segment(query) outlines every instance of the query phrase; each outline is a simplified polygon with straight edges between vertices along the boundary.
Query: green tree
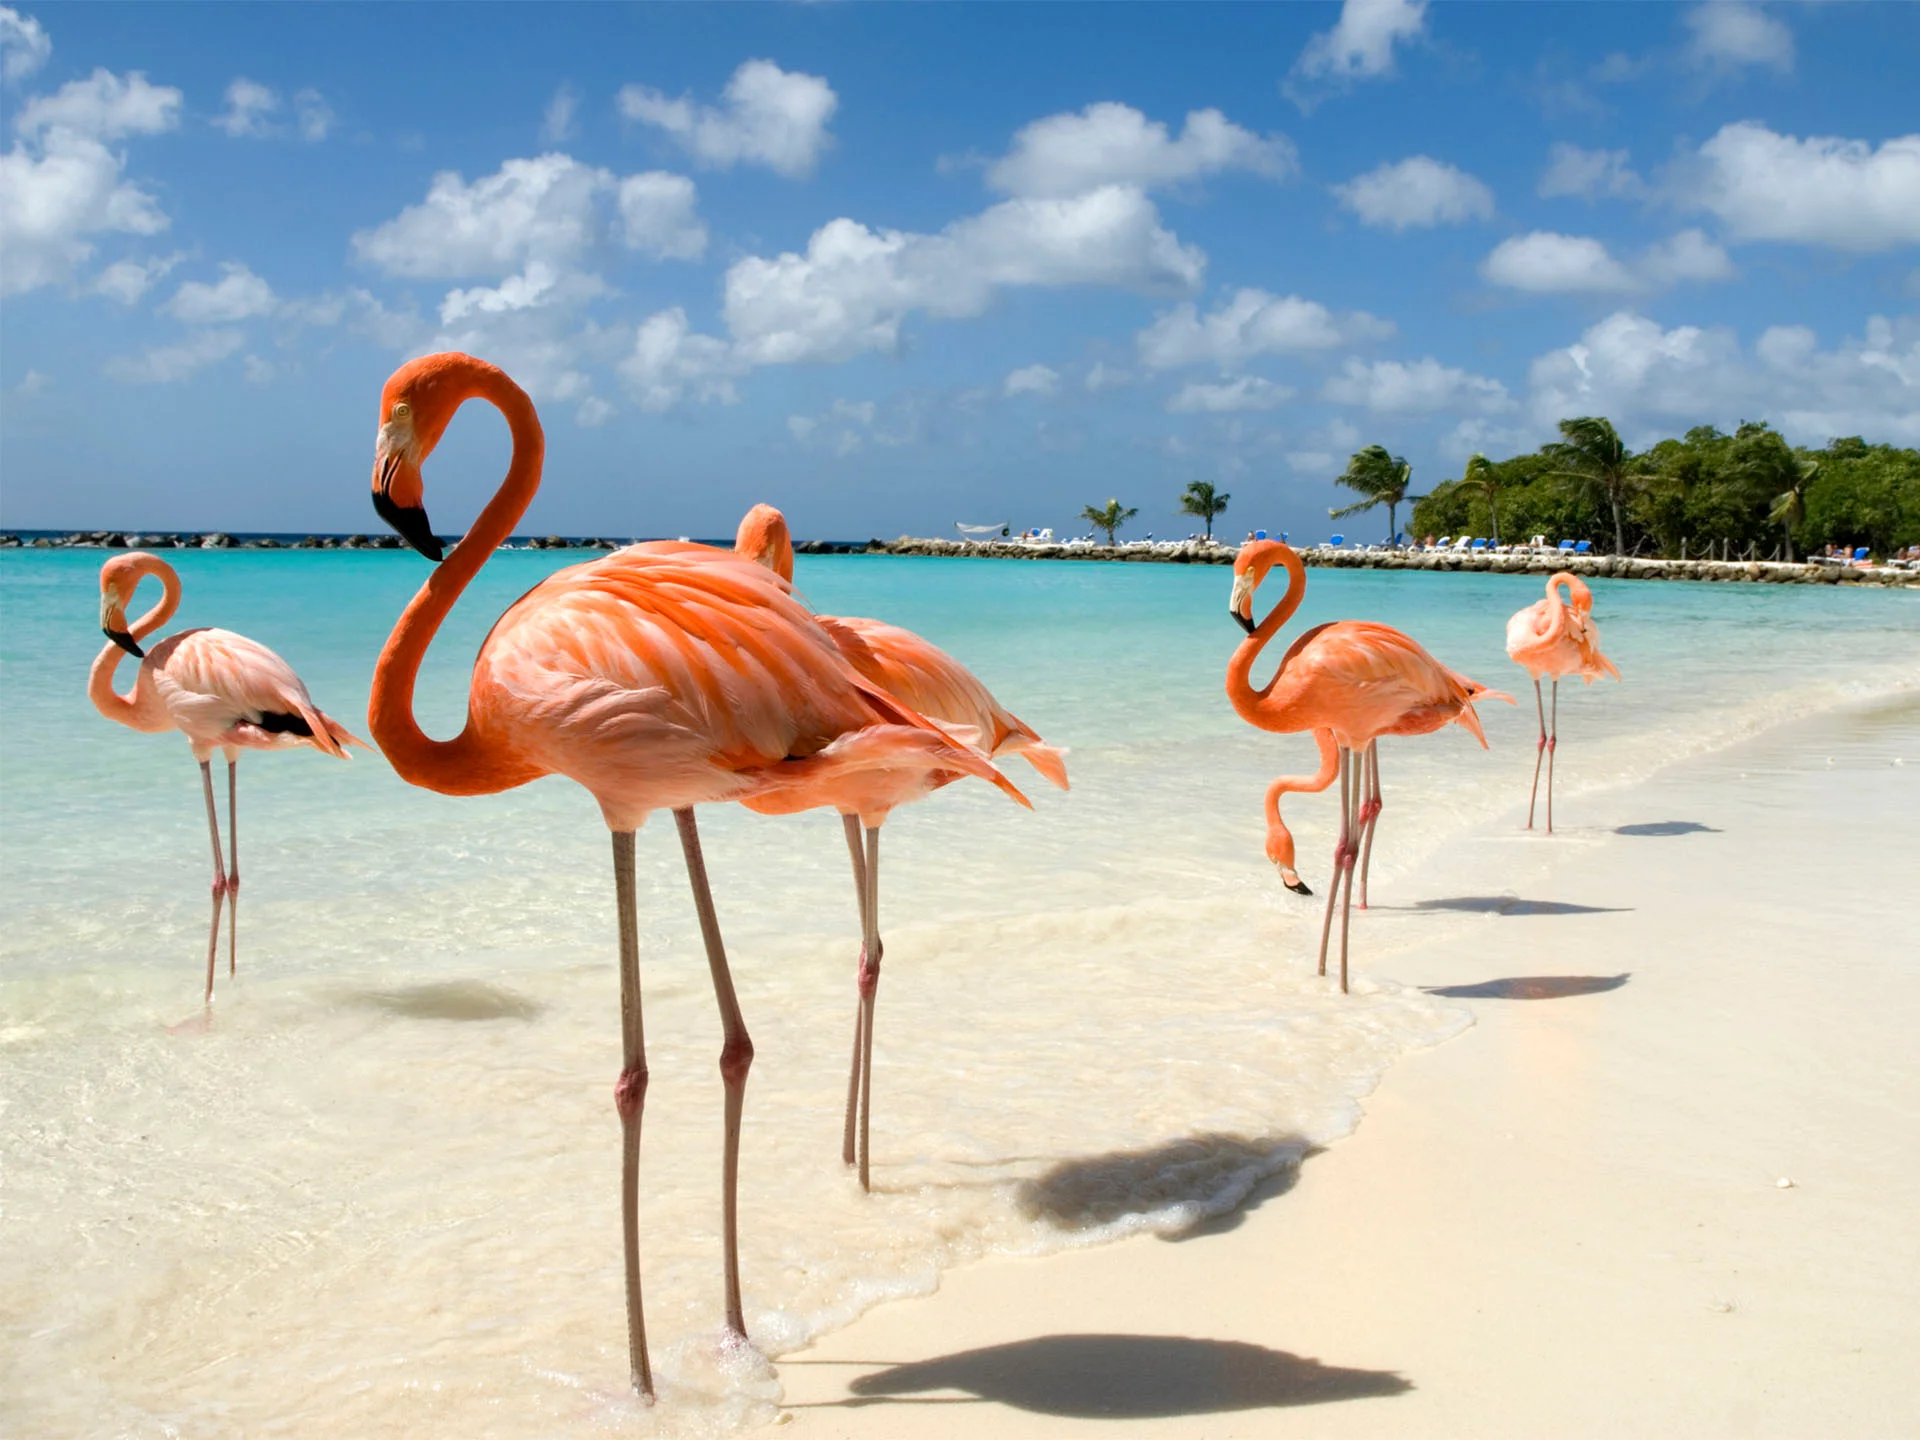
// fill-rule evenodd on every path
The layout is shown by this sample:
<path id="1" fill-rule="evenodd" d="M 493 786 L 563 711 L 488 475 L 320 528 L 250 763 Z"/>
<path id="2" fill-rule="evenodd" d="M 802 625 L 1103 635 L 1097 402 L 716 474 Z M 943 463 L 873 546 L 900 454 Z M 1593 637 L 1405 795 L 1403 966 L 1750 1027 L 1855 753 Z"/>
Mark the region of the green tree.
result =
<path id="1" fill-rule="evenodd" d="M 1352 454 L 1346 471 L 1334 482 L 1359 493 L 1365 498 L 1349 506 L 1329 510 L 1330 518 L 1338 519 L 1385 504 L 1389 507 L 1390 538 L 1397 535 L 1397 505 L 1405 499 L 1412 468 L 1404 458 L 1392 455 L 1382 446 L 1375 444 Z"/>
<path id="2" fill-rule="evenodd" d="M 1181 500 L 1180 512 L 1204 519 L 1206 526 L 1206 536 L 1210 541 L 1212 524 L 1215 518 L 1225 512 L 1231 497 L 1228 493 L 1217 492 L 1215 486 L 1209 482 L 1197 481 L 1189 483 Z"/>
<path id="3" fill-rule="evenodd" d="M 1557 477 L 1592 493 L 1610 508 L 1615 536 L 1614 554 L 1625 554 L 1625 513 L 1630 502 L 1644 487 L 1646 467 L 1638 465 L 1609 420 L 1602 417 L 1582 417 L 1562 420 L 1557 427 L 1564 439 L 1543 448 L 1557 464 Z"/>
<path id="4" fill-rule="evenodd" d="M 1501 543 L 1497 507 L 1497 497 L 1504 484 L 1501 470 L 1480 453 L 1474 453 L 1467 462 L 1460 485 L 1485 500 L 1488 509 L 1492 539 L 1496 546 Z"/>
<path id="5" fill-rule="evenodd" d="M 1105 507 L 1097 508 L 1090 505 L 1084 508 L 1079 517 L 1098 529 L 1105 531 L 1108 546 L 1115 544 L 1115 533 L 1124 523 L 1137 515 L 1137 508 L 1126 508 L 1121 506 L 1117 499 L 1110 498 Z"/>

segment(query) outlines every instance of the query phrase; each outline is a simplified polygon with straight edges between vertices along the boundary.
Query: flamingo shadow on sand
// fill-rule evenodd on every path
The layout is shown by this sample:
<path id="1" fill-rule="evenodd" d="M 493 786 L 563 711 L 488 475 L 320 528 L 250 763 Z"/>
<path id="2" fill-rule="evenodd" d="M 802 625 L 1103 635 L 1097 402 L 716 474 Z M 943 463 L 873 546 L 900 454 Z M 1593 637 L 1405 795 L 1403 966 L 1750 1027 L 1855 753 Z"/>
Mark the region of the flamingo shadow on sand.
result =
<path id="1" fill-rule="evenodd" d="M 1293 1188 L 1302 1161 L 1319 1150 L 1301 1136 L 1287 1134 L 1253 1137 L 1203 1132 L 1139 1150 L 1118 1151 L 1068 1158 L 1020 1185 L 1014 1201 L 1025 1216 L 1064 1230 L 1085 1231 L 1161 1216 L 1154 1230 L 1164 1240 L 1185 1240 L 1236 1228 L 1248 1210 Z"/>
<path id="2" fill-rule="evenodd" d="M 1613 833 L 1624 836 L 1643 837 L 1662 837 L 1698 833 L 1722 833 L 1719 828 L 1692 821 L 1671 820 L 1659 822 L 1647 822 L 1618 826 Z"/>
<path id="3" fill-rule="evenodd" d="M 1579 975 L 1510 977 L 1476 983 L 1424 988 L 1427 994 L 1445 998 L 1535 1000 L 1558 999 L 1610 992 L 1624 986 L 1630 977 L 1630 972 L 1612 976 Z"/>
<path id="4" fill-rule="evenodd" d="M 1571 902 L 1528 900 L 1512 895 L 1474 896 L 1443 897 L 1420 900 L 1408 907 L 1390 907 L 1424 911 L 1447 911 L 1518 916 L 1624 913 L 1635 907 L 1609 907 L 1585 905 Z"/>
<path id="5" fill-rule="evenodd" d="M 1249 1343 L 1180 1336 L 1115 1334 L 1051 1334 L 890 1367 L 851 1380 L 852 1398 L 839 1405 L 995 1403 L 1038 1414 L 1095 1419 L 1140 1419 L 1226 1413 L 1400 1395 L 1414 1387 L 1398 1373 L 1342 1367 Z M 965 1396 L 930 1395 L 925 1392 L 958 1390 Z"/>
<path id="6" fill-rule="evenodd" d="M 404 1018 L 443 1021 L 533 1020 L 545 1011 L 545 1004 L 505 987 L 478 980 L 451 980 L 348 992 L 344 1001 L 349 1005 Z"/>

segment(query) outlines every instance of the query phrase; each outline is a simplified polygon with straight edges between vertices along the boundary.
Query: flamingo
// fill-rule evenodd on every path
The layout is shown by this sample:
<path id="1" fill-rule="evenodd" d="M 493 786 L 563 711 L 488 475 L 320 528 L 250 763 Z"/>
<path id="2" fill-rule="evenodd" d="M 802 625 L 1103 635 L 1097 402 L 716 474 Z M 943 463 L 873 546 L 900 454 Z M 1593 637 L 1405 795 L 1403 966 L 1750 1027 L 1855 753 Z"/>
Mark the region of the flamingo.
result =
<path id="1" fill-rule="evenodd" d="M 375 510 L 415 549 L 437 563 L 444 557 L 425 515 L 422 468 L 462 403 L 475 398 L 495 405 L 510 426 L 513 459 L 497 493 L 403 611 L 377 662 L 368 714 L 373 736 L 403 780 L 445 794 L 500 792 L 552 772 L 570 777 L 591 792 L 611 833 L 619 927 L 623 1060 L 614 1095 L 623 1130 L 623 1231 L 630 1370 L 634 1390 L 651 1401 L 653 1388 L 641 1303 L 637 1221 L 640 1124 L 648 1078 L 640 988 L 634 834 L 653 810 L 669 809 L 675 817 L 724 1031 L 723 1240 L 726 1327 L 730 1338 L 745 1343 L 737 1248 L 738 1152 L 745 1083 L 753 1053 L 723 946 L 692 807 L 811 786 L 824 778 L 882 768 L 974 774 L 1027 801 L 990 763 L 860 677 L 778 577 L 728 551 L 681 542 L 651 542 L 559 571 L 529 591 L 496 621 L 473 664 L 466 725 L 451 741 L 425 736 L 411 712 L 415 681 L 429 644 L 460 595 L 528 508 L 541 482 L 545 440 L 531 399 L 501 369 L 470 356 L 446 352 L 410 361 L 382 389 L 372 485 Z"/>
<path id="2" fill-rule="evenodd" d="M 212 905 L 204 999 L 211 1004 L 223 899 L 228 912 L 230 977 L 237 968 L 237 897 L 240 885 L 237 851 L 237 762 L 241 749 L 283 749 L 306 746 L 346 760 L 348 745 L 366 745 L 315 706 L 302 680 L 279 655 L 254 640 L 220 628 L 198 628 L 179 632 L 143 652 L 140 642 L 164 625 L 179 608 L 180 579 L 169 563 L 146 551 L 132 551 L 110 558 L 100 570 L 101 628 L 110 641 L 91 664 L 88 697 L 104 717 L 149 734 L 178 729 L 186 738 L 202 773 L 213 860 Z M 223 866 L 211 764 L 216 748 L 225 754 L 229 783 L 229 862 Z M 129 629 L 125 610 L 146 576 L 157 576 L 163 588 L 161 601 Z M 114 677 L 125 655 L 142 659 L 132 692 L 115 692 Z"/>
<path id="3" fill-rule="evenodd" d="M 1515 613 L 1507 624 L 1506 647 L 1509 657 L 1529 671 L 1535 687 L 1540 729 L 1527 828 L 1533 828 L 1542 754 L 1547 758 L 1547 833 L 1552 834 L 1553 753 L 1557 747 L 1557 689 L 1560 678 L 1578 674 L 1589 686 L 1598 675 L 1610 674 L 1617 680 L 1622 678 L 1614 663 L 1600 651 L 1598 625 L 1591 619 L 1592 595 L 1588 586 L 1573 573 L 1561 571 L 1548 578 L 1545 598 Z M 1553 694 L 1551 728 L 1539 685 L 1542 675 L 1551 677 Z M 1555 591 L 1564 585 L 1569 599 L 1563 602 Z"/>
<path id="4" fill-rule="evenodd" d="M 975 675 L 948 654 L 913 632 L 872 619 L 815 615 L 843 655 L 866 680 L 994 758 L 1017 753 L 1060 790 L 1069 789 L 1063 755 L 999 703 Z M 748 807 L 768 813 L 831 806 L 841 813 L 850 855 L 863 934 L 857 972 L 856 1022 L 843 1135 L 843 1162 L 857 1166 L 862 1190 L 870 1189 L 869 1144 L 873 1025 L 883 947 L 878 922 L 879 830 L 893 807 L 920 799 L 959 776 L 956 772 L 868 771 L 856 777 L 781 796 L 747 800 Z M 794 558 L 789 528 L 782 511 L 759 503 L 742 518 L 734 549 L 792 583 Z"/>
<path id="5" fill-rule="evenodd" d="M 1254 690 L 1250 678 L 1255 659 L 1295 612 L 1305 595 L 1306 576 L 1298 554 L 1281 542 L 1260 539 L 1242 546 L 1236 559 L 1229 612 L 1247 633 L 1229 663 L 1225 687 L 1236 712 L 1251 724 L 1276 733 L 1315 732 L 1324 763 L 1315 777 L 1285 777 L 1268 791 L 1269 852 L 1282 867 L 1283 882 L 1290 871 L 1292 840 L 1279 818 L 1278 797 L 1287 790 L 1316 791 L 1333 782 L 1327 747 L 1333 745 L 1342 797 L 1341 825 L 1320 948 L 1319 973 L 1325 975 L 1333 912 L 1345 879 L 1345 900 L 1342 906 L 1341 990 L 1348 989 L 1348 927 L 1354 868 L 1363 848 L 1353 831 L 1362 830 L 1367 854 L 1380 808 L 1377 737 L 1430 733 L 1450 723 L 1460 724 L 1487 746 L 1473 703 L 1481 699 L 1512 699 L 1452 672 L 1401 631 L 1372 622 L 1344 621 L 1314 627 L 1294 639 L 1269 685 Z M 1252 617 L 1252 597 L 1275 564 L 1284 565 L 1290 580 L 1284 597 L 1257 626 Z M 1295 874 L 1289 887 L 1307 893 Z"/>

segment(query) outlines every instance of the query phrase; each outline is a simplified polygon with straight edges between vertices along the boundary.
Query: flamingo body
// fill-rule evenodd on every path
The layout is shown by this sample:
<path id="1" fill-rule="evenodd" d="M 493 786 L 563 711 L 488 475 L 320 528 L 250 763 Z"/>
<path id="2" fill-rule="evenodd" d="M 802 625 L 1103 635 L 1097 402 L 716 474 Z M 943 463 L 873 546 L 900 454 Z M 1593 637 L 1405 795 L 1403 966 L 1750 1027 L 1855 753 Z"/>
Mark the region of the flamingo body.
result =
<path id="1" fill-rule="evenodd" d="M 1588 686 L 1600 674 L 1621 678 L 1616 665 L 1600 650 L 1598 626 L 1591 617 L 1593 601 L 1589 587 L 1571 572 L 1557 572 L 1547 579 L 1545 597 L 1515 613 L 1507 623 L 1506 648 L 1510 658 L 1527 669 L 1534 683 L 1540 728 L 1527 827 L 1533 828 L 1543 754 L 1547 771 L 1547 831 L 1551 835 L 1554 756 L 1557 749 L 1557 685 L 1562 678 L 1578 674 Z M 1541 678 L 1550 678 L 1553 695 L 1551 717 L 1540 690 Z M 1557 592 L 1564 587 L 1568 599 L 1562 601 Z"/>

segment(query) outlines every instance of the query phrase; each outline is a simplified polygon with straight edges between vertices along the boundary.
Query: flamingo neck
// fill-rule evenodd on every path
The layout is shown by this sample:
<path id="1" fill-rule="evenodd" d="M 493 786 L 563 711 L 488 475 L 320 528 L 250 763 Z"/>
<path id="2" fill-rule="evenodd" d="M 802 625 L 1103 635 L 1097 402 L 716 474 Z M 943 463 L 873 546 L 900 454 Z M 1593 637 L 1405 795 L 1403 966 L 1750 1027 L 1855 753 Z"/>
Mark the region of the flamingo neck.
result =
<path id="1" fill-rule="evenodd" d="M 1291 872 L 1295 863 L 1295 847 L 1293 838 L 1281 815 L 1280 799 L 1286 793 L 1318 793 L 1328 788 L 1338 773 L 1339 749 L 1332 730 L 1322 728 L 1313 732 L 1320 755 L 1320 767 L 1313 776 L 1285 775 L 1277 778 L 1269 785 L 1265 798 L 1267 830 L 1266 853 L 1269 860 Z"/>
<path id="2" fill-rule="evenodd" d="M 1292 550 L 1283 550 L 1279 560 L 1288 572 L 1288 587 L 1281 600 L 1268 615 L 1236 649 L 1229 663 L 1226 679 L 1227 694 L 1237 713 L 1252 723 L 1260 723 L 1258 716 L 1262 704 L 1284 671 L 1284 664 L 1266 686 L 1256 690 L 1251 683 L 1251 671 L 1260 653 L 1288 622 L 1304 599 L 1306 580 L 1303 563 Z"/>
<path id="3" fill-rule="evenodd" d="M 369 707 L 371 733 L 397 773 L 410 783 L 448 794 L 491 793 L 525 783 L 543 771 L 510 755 L 477 727 L 471 695 L 466 723 L 460 734 L 450 741 L 436 741 L 421 730 L 412 711 L 418 671 L 431 642 L 453 606 L 499 544 L 509 536 L 538 491 L 544 459 L 544 435 L 531 400 L 503 371 L 476 362 L 461 375 L 462 388 L 453 405 L 478 397 L 492 403 L 507 420 L 512 440 L 512 460 L 501 486 L 447 558 L 436 567 L 399 618 L 376 664 Z"/>
<path id="4" fill-rule="evenodd" d="M 96 709 L 105 717 L 135 729 L 154 731 L 171 727 L 150 713 L 136 676 L 135 688 L 124 696 L 114 690 L 114 682 L 120 663 L 128 654 L 118 645 L 110 642 L 104 646 L 90 668 L 88 694 Z M 129 632 L 138 643 L 159 629 L 177 612 L 182 591 L 177 573 L 159 558 L 145 555 L 138 564 L 135 584 L 149 573 L 160 579 L 163 589 L 161 600 L 134 624 Z"/>

